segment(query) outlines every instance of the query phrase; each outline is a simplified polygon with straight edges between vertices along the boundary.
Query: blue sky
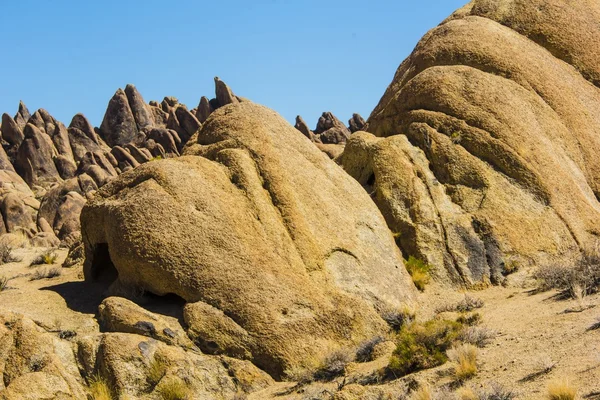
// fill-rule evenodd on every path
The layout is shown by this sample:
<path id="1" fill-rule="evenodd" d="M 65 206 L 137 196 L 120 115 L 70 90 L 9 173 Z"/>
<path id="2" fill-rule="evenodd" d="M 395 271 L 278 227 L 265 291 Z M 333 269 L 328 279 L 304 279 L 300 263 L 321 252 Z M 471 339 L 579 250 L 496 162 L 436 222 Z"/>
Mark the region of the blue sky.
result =
<path id="1" fill-rule="evenodd" d="M 20 98 L 33 110 L 43 108 L 68 125 L 74 113 L 83 112 L 96 127 L 100 124 L 108 102 L 116 89 L 134 83 L 147 101 L 173 95 L 193 109 L 202 95 L 214 96 L 213 76 L 219 76 L 239 95 L 273 108 L 291 122 L 298 113 L 313 127 L 322 111 L 331 111 L 345 122 L 356 111 L 367 117 L 379 100 L 401 61 L 410 53 L 422 35 L 446 18 L 451 12 L 465 4 L 468 0 L 366 0 L 269 0 L 247 1 L 236 0 L 206 1 L 181 0 L 174 2 L 151 0 L 140 1 L 21 0 L 3 1 L 0 22 L 0 46 L 3 56 L 0 65 L 0 111 L 15 115 Z"/>

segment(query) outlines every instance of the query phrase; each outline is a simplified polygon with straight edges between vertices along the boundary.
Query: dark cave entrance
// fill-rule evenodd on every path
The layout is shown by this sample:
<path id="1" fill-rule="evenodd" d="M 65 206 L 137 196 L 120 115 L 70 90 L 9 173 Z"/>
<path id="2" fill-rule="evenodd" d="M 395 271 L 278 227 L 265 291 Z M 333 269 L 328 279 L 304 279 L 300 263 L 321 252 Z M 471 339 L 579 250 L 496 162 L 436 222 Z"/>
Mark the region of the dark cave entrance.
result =
<path id="1" fill-rule="evenodd" d="M 94 245 L 92 258 L 91 273 L 92 279 L 97 282 L 105 283 L 109 285 L 118 278 L 118 272 L 110 257 L 108 243 L 99 243 Z"/>

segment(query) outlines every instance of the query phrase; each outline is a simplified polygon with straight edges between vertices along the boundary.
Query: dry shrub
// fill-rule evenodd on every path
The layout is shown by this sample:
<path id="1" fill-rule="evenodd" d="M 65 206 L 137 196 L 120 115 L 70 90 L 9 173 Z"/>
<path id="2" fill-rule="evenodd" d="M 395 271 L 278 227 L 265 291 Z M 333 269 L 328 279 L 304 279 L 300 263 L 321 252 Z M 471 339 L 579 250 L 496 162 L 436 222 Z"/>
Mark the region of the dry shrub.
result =
<path id="1" fill-rule="evenodd" d="M 30 279 L 30 281 L 32 281 L 44 279 L 48 279 L 56 277 L 61 276 L 63 270 L 59 267 L 54 267 L 48 269 L 42 268 L 35 271 L 35 272 Z"/>
<path id="2" fill-rule="evenodd" d="M 480 400 L 511 400 L 516 398 L 517 394 L 512 390 L 506 388 L 500 384 L 495 382 L 491 382 L 493 383 L 488 384 L 486 388 L 478 394 Z"/>
<path id="3" fill-rule="evenodd" d="M 548 392 L 547 396 L 548 400 L 575 400 L 577 393 L 577 389 L 573 386 L 565 379 L 560 379 L 551 382 L 548 387 Z"/>
<path id="4" fill-rule="evenodd" d="M 354 361 L 354 353 L 347 349 L 339 349 L 334 351 L 325 357 L 320 365 L 314 373 L 314 379 L 319 380 L 330 380 L 344 374 L 346 368 L 350 363 Z"/>
<path id="5" fill-rule="evenodd" d="M 469 314 L 465 314 L 461 315 L 457 318 L 457 322 L 468 326 L 472 326 L 477 325 L 481 322 L 482 318 L 481 314 L 476 312 L 476 313 Z"/>
<path id="6" fill-rule="evenodd" d="M 448 304 L 438 308 L 436 310 L 437 313 L 446 312 L 470 312 L 476 309 L 482 308 L 484 305 L 484 303 L 481 299 L 465 294 L 464 298 L 460 302 Z"/>
<path id="7" fill-rule="evenodd" d="M 388 324 L 394 331 L 399 331 L 402 327 L 411 323 L 416 319 L 416 311 L 410 307 L 405 305 L 405 306 L 398 308 L 388 308 L 381 311 L 381 316 Z"/>
<path id="8" fill-rule="evenodd" d="M 366 362 L 373 361 L 373 352 L 375 347 L 379 344 L 385 341 L 385 338 L 381 336 L 376 336 L 372 338 L 361 343 L 358 348 L 356 352 L 356 362 Z"/>
<path id="9" fill-rule="evenodd" d="M 30 266 L 45 265 L 43 264 L 50 265 L 54 264 L 58 257 L 56 253 L 52 250 L 48 250 L 34 258 L 30 264 Z"/>
<path id="10" fill-rule="evenodd" d="M 0 293 L 8 288 L 8 284 L 9 280 L 7 277 L 0 277 Z"/>
<path id="11" fill-rule="evenodd" d="M 533 277 L 537 282 L 537 290 L 544 291 L 555 289 L 560 291 L 565 295 L 575 298 L 580 298 L 586 295 L 596 293 L 600 288 L 600 253 L 598 249 L 591 251 L 586 249 L 573 265 L 555 264 L 550 264 L 541 266 L 533 273 Z"/>
<path id="12" fill-rule="evenodd" d="M 460 333 L 458 338 L 461 342 L 470 344 L 482 348 L 490 344 L 497 336 L 497 332 L 485 327 L 473 326 L 468 326 L 463 329 Z"/>

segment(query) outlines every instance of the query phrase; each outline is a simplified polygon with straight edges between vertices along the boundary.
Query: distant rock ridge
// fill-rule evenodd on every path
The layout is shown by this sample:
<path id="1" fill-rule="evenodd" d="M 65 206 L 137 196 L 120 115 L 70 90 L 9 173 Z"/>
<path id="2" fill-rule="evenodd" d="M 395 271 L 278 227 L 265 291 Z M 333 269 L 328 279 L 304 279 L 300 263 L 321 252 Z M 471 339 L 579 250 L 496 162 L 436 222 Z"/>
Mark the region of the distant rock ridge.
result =
<path id="1" fill-rule="evenodd" d="M 83 114 L 75 115 L 68 127 L 53 117 L 43 108 L 31 114 L 23 102 L 19 103 L 18 110 L 14 117 L 6 113 L 2 115 L 0 159 L 0 207 L 2 211 L 0 233 L 18 233 L 23 234 L 38 245 L 56 245 L 60 242 L 67 245 L 80 237 L 79 215 L 87 197 L 111 180 L 122 173 L 157 158 L 179 157 L 188 141 L 200 128 L 213 111 L 229 103 L 244 102 L 218 76 L 215 80 L 215 96 L 212 100 L 203 96 L 197 108 L 190 111 L 174 97 L 165 97 L 161 103 L 153 101 L 147 103 L 134 85 L 128 85 L 123 89 L 118 89 L 108 104 L 106 112 L 99 128 L 94 128 Z"/>

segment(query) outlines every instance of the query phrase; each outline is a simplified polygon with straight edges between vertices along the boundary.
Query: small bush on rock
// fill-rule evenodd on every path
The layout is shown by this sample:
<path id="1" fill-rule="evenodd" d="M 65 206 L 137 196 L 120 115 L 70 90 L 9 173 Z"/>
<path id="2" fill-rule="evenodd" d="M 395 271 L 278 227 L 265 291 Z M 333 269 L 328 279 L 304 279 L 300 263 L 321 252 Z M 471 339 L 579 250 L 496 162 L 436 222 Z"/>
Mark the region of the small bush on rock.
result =
<path id="1" fill-rule="evenodd" d="M 405 266 L 411 277 L 416 287 L 421 291 L 423 291 L 430 280 L 430 271 L 432 267 L 428 264 L 423 261 L 412 256 L 410 256 L 408 260 L 405 261 Z"/>

